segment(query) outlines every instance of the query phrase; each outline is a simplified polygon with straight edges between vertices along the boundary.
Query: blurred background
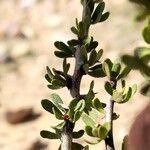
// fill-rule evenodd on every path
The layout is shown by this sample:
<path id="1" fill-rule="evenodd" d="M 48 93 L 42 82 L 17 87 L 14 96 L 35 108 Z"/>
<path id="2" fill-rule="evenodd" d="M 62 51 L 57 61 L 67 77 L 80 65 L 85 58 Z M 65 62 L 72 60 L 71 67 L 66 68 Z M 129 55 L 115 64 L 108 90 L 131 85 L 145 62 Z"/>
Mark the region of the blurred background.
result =
<path id="1" fill-rule="evenodd" d="M 47 83 L 44 77 L 46 70 L 46 66 L 54 68 L 61 69 L 61 60 L 55 57 L 53 53 L 55 49 L 53 44 L 56 40 L 65 42 L 73 37 L 73 36 L 69 28 L 75 24 L 75 18 L 81 18 L 82 7 L 79 0 L 0 0 L 0 150 L 55 150 L 59 147 L 60 141 L 46 140 L 41 138 L 39 133 L 43 129 L 50 130 L 50 126 L 56 124 L 55 118 L 42 109 L 40 102 L 44 98 L 49 98 L 50 94 L 57 92 L 67 104 L 71 98 L 67 89 L 63 89 L 56 91 L 51 91 L 46 87 Z M 99 48 L 104 48 L 104 54 L 102 59 L 108 57 L 113 60 L 118 60 L 121 55 L 128 53 L 132 54 L 135 47 L 140 46 L 145 46 L 146 44 L 142 38 L 141 33 L 142 28 L 144 27 L 145 21 L 140 22 L 136 22 L 134 18 L 138 12 L 136 7 L 127 0 L 105 0 L 106 4 L 106 10 L 110 11 L 110 16 L 108 20 L 91 28 L 90 34 L 100 43 Z M 137 92 L 133 99 L 129 103 L 121 105 L 116 104 L 115 110 L 120 116 L 118 120 L 114 121 L 114 131 L 116 150 L 120 150 L 122 139 L 128 132 L 135 117 L 140 111 L 148 103 L 148 99 Z M 96 79 L 94 91 L 99 93 L 97 95 L 102 101 L 106 101 L 109 97 L 103 89 L 103 79 Z M 129 85 L 136 83 L 140 86 L 142 82 L 143 78 L 138 71 L 132 71 L 127 79 Z M 90 77 L 85 77 L 82 82 L 82 93 L 86 92 L 92 78 Z M 90 146 L 92 150 L 100 149 L 105 150 L 103 142 L 95 146 Z M 82 126 L 82 122 L 79 122 L 76 127 Z M 79 142 L 84 143 L 84 136 Z"/>

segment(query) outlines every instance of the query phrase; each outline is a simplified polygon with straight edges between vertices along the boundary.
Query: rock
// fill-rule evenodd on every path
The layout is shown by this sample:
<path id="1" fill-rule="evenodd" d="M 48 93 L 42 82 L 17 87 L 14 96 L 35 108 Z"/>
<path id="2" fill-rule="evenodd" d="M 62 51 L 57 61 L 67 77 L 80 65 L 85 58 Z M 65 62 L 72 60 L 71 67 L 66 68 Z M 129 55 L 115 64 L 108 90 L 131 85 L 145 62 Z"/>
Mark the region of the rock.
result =
<path id="1" fill-rule="evenodd" d="M 16 124 L 29 121 L 34 120 L 40 116 L 42 114 L 38 114 L 34 112 L 32 108 L 21 108 L 23 109 L 14 110 L 10 110 L 6 112 L 5 116 L 7 121 L 11 124 Z"/>

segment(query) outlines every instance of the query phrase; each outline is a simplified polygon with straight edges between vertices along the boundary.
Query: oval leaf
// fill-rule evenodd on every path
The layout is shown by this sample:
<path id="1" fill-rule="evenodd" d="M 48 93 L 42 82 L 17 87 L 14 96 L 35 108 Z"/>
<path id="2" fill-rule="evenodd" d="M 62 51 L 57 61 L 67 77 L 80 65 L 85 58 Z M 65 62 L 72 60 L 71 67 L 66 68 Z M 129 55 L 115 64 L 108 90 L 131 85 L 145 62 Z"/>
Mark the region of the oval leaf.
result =
<path id="1" fill-rule="evenodd" d="M 59 135 L 56 134 L 52 132 L 44 130 L 43 129 L 40 133 L 40 134 L 43 138 L 52 139 L 59 139 L 60 138 Z"/>

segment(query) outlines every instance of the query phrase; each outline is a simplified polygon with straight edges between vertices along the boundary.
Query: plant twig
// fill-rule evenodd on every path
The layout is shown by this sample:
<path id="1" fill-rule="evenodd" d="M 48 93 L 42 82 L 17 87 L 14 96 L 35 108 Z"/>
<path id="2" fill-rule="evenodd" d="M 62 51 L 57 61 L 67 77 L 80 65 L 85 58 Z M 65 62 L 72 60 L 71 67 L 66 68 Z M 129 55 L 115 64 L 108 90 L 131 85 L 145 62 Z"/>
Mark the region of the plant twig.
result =
<path id="1" fill-rule="evenodd" d="M 114 106 L 114 102 L 112 98 L 112 95 L 107 103 L 106 108 L 106 119 L 105 117 L 106 122 L 110 123 L 110 130 L 106 139 L 105 138 L 105 142 L 106 150 L 115 150 L 113 136 L 113 116 Z M 112 82 L 113 86 L 112 85 L 113 89 L 116 89 L 116 83 L 117 85 L 116 81 L 114 81 Z"/>
<path id="2" fill-rule="evenodd" d="M 71 78 L 71 83 L 70 90 L 69 88 L 72 97 L 76 97 L 79 101 L 82 97 L 80 94 L 80 85 L 83 74 L 82 69 L 81 70 L 83 63 L 81 57 L 81 45 L 77 45 L 76 47 L 75 56 L 75 67 L 74 72 Z M 63 129 L 61 136 L 61 150 L 71 150 L 72 140 L 72 134 L 74 127 L 74 123 L 73 123 L 68 120 L 67 120 Z M 83 10 L 82 21 L 86 20 L 85 19 L 86 11 L 86 7 L 88 0 L 85 0 L 83 6 Z M 85 34 L 85 39 L 88 35 L 88 32 L 89 28 L 88 28 Z M 84 41 L 80 41 L 81 44 Z"/>
<path id="3" fill-rule="evenodd" d="M 65 125 L 61 134 L 61 150 L 71 150 L 72 140 L 72 134 L 74 126 L 75 125 L 68 120 L 66 120 L 65 123 Z"/>

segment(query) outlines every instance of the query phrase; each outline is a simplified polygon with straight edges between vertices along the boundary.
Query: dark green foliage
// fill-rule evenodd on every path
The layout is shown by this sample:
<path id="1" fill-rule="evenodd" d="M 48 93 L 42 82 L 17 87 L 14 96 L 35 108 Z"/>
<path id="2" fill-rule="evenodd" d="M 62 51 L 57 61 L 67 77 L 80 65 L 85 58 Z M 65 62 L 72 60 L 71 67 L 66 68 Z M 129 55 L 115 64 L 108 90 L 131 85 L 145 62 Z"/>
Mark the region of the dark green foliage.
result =
<path id="1" fill-rule="evenodd" d="M 150 44 L 150 25 L 146 27 L 143 29 L 143 36 L 145 41 L 149 44 Z"/>
<path id="2" fill-rule="evenodd" d="M 110 82 L 106 81 L 104 86 L 106 91 L 107 91 L 108 94 L 112 95 L 113 93 L 113 88 Z"/>
<path id="3" fill-rule="evenodd" d="M 73 132 L 72 137 L 73 135 L 74 140 L 75 139 L 81 138 L 84 134 L 84 130 L 80 130 L 77 132 Z"/>
<path id="4" fill-rule="evenodd" d="M 74 53 L 72 49 L 64 43 L 60 41 L 57 41 L 54 43 L 55 47 L 60 51 L 56 51 L 54 52 L 57 57 L 61 58 L 65 58 L 72 57 Z"/>
<path id="5" fill-rule="evenodd" d="M 91 22 L 92 24 L 96 24 L 96 23 L 105 21 L 109 16 L 109 12 L 107 12 L 103 14 L 104 9 L 105 7 L 105 3 L 104 2 L 100 2 L 95 9 L 91 17 Z"/>
<path id="6" fill-rule="evenodd" d="M 60 138 L 59 135 L 56 134 L 52 132 L 44 130 L 43 129 L 40 133 L 40 134 L 43 138 L 52 139 L 59 139 Z"/>
<path id="7" fill-rule="evenodd" d="M 70 149 L 75 150 L 83 150 L 84 147 L 80 144 L 78 143 L 72 143 L 72 148 Z"/>
<path id="8" fill-rule="evenodd" d="M 148 81 L 144 83 L 143 84 L 141 89 L 141 93 L 146 96 L 150 97 L 150 82 Z"/>

